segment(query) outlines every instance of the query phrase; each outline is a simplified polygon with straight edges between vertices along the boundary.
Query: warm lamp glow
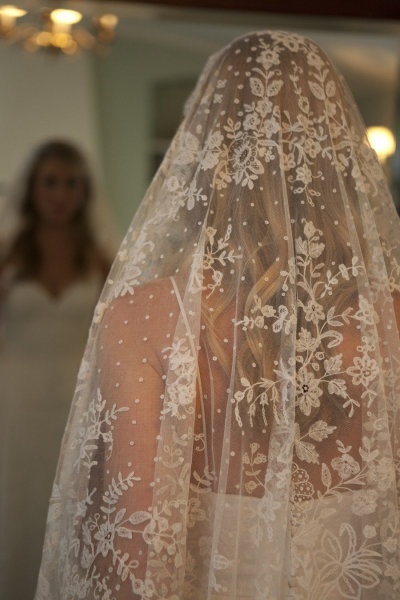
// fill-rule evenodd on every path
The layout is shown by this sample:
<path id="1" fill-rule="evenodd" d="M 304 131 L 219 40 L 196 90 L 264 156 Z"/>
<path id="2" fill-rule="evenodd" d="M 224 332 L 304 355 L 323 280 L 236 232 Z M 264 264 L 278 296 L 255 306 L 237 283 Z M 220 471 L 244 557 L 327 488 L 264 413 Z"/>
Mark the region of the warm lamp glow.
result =
<path id="1" fill-rule="evenodd" d="M 58 25 L 71 25 L 79 22 L 82 18 L 82 14 L 78 11 L 66 9 L 56 9 L 51 11 L 50 18 L 52 22 Z"/>
<path id="2" fill-rule="evenodd" d="M 390 156 L 395 153 L 396 145 L 394 135 L 390 129 L 386 127 L 376 126 L 367 128 L 367 135 L 371 146 L 376 152 L 380 161 L 383 162 Z"/>
<path id="3" fill-rule="evenodd" d="M 25 15 L 27 11 L 19 8 L 13 5 L 2 5 L 0 8 L 0 31 L 2 35 L 6 36 L 10 35 L 14 28 L 16 19 Z"/>
<path id="4" fill-rule="evenodd" d="M 110 14 L 103 14 L 98 19 L 101 26 L 107 29 L 114 29 L 118 23 L 118 18 L 116 15 Z"/>
<path id="5" fill-rule="evenodd" d="M 18 18 L 25 15 L 27 11 L 19 8 L 13 5 L 4 5 L 0 6 L 0 17 L 4 16 L 12 18 Z"/>

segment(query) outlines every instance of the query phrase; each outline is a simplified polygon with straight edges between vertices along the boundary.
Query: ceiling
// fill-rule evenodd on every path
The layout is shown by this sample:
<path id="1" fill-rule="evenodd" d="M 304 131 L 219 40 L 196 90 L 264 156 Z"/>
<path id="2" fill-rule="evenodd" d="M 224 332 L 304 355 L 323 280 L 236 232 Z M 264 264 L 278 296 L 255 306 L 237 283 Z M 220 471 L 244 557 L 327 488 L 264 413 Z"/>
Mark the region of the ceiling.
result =
<path id="1" fill-rule="evenodd" d="M 369 4 L 383 7 L 398 5 L 399 19 L 358 19 L 308 15 L 306 11 L 317 5 L 314 0 L 296 1 L 298 14 L 278 14 L 264 10 L 257 14 L 251 11 L 217 10 L 219 6 L 228 3 L 224 0 L 212 0 L 213 9 L 204 8 L 208 0 L 159 0 L 157 4 L 150 2 L 134 2 L 130 0 L 124 0 L 117 2 L 88 2 L 91 6 L 103 9 L 107 6 L 120 15 L 120 34 L 151 42 L 170 45 L 184 49 L 197 50 L 205 54 L 210 54 L 235 37 L 256 28 L 282 28 L 304 32 L 321 44 L 347 78 L 357 82 L 358 88 L 367 80 L 370 87 L 372 78 L 377 86 L 386 86 L 397 80 L 398 60 L 400 53 L 400 2 L 383 0 L 370 2 L 364 0 L 358 11 L 365 12 Z M 229 6 L 246 5 L 246 9 L 253 5 L 267 4 L 266 0 L 229 0 Z M 339 9 L 343 1 L 337 0 L 331 4 Z M 278 3 L 273 0 L 268 0 L 269 9 Z M 287 7 L 295 2 L 278 0 Z M 201 4 L 202 8 L 196 8 L 194 4 Z M 346 0 L 346 4 L 355 4 Z"/>
<path id="2" fill-rule="evenodd" d="M 360 1 L 338 0 L 284 0 L 243 0 L 158 0 L 156 4 L 180 7 L 192 7 L 217 10 L 223 9 L 234 10 L 256 11 L 269 13 L 316 16 L 349 17 L 371 19 L 400 19 L 400 3 L 396 0 L 364 0 Z M 133 0 L 122 0 L 122 2 L 134 4 Z M 144 0 L 142 4 L 155 4 Z"/>
<path id="3" fill-rule="evenodd" d="M 88 14 L 103 12 L 115 12 L 119 17 L 117 36 L 160 45 L 164 44 L 208 56 L 235 37 L 255 29 L 275 28 L 298 31 L 310 36 L 326 50 L 358 94 L 357 101 L 362 103 L 365 96 L 371 96 L 371 85 L 374 89 L 374 99 L 367 100 L 386 104 L 385 98 L 394 98 L 398 79 L 400 48 L 400 0 L 364 0 L 359 2 L 348 0 L 266 0 L 159 0 L 155 3 L 147 1 L 135 2 L 131 0 L 108 1 L 104 0 L 66 0 L 62 3 L 74 8 L 78 6 Z M 45 0 L 21 0 L 25 5 L 39 3 Z"/>

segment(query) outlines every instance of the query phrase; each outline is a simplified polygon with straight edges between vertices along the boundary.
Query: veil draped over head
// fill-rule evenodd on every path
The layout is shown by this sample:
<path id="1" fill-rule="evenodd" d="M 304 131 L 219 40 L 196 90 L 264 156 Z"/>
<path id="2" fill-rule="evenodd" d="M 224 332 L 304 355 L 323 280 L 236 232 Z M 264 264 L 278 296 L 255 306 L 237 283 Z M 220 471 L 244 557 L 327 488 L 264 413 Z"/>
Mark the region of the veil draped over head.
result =
<path id="1" fill-rule="evenodd" d="M 400 319 L 400 225 L 382 170 L 366 139 L 360 115 L 340 75 L 315 43 L 297 34 L 270 31 L 240 37 L 209 60 L 186 107 L 186 115 L 119 250 L 95 314 L 65 436 L 51 501 L 37 600 L 142 599 L 386 600 L 400 598 L 399 475 L 400 344 L 396 316 Z"/>

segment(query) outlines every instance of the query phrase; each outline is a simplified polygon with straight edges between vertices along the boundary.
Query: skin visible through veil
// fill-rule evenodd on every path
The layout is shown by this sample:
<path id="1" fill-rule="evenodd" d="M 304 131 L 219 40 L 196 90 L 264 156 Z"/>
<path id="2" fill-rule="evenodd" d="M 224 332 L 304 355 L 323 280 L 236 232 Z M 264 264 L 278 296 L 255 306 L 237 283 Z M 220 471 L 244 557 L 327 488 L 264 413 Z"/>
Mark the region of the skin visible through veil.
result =
<path id="1" fill-rule="evenodd" d="M 63 444 L 49 511 L 47 533 L 36 599 L 275 600 L 395 600 L 400 595 L 399 516 L 399 345 L 400 224 L 378 160 L 367 142 L 360 115 L 340 75 L 313 41 L 292 33 L 273 31 L 242 36 L 210 58 L 186 107 L 186 115 L 122 243 L 96 311 Z"/>

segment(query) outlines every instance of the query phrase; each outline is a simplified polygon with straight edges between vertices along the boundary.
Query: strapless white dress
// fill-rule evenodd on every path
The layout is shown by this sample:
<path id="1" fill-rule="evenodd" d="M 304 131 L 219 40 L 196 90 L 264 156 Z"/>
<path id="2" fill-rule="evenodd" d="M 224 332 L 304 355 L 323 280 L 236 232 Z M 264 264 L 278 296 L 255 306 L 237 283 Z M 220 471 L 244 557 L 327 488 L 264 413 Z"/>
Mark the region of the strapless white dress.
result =
<path id="1" fill-rule="evenodd" d="M 100 291 L 100 282 L 97 276 L 74 283 L 58 300 L 52 299 L 41 286 L 34 282 L 24 282 L 14 286 L 1 309 L 0 366 L 0 600 L 32 600 L 39 567 L 49 497 L 56 467 L 61 440 L 69 410 L 76 378 L 94 307 Z"/>

